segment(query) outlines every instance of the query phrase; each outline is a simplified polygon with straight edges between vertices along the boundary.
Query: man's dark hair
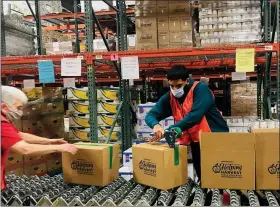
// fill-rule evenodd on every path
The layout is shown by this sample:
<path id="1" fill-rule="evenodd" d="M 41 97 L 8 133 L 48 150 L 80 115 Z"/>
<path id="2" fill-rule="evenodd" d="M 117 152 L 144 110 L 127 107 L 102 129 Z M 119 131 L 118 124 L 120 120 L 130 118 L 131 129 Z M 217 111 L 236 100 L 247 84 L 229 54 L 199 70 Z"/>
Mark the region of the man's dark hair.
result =
<path id="1" fill-rule="evenodd" d="M 182 65 L 177 65 L 173 66 L 169 71 L 168 69 L 167 75 L 167 79 L 170 80 L 176 80 L 183 79 L 181 80 L 186 81 L 189 77 L 189 73 L 187 69 Z"/>

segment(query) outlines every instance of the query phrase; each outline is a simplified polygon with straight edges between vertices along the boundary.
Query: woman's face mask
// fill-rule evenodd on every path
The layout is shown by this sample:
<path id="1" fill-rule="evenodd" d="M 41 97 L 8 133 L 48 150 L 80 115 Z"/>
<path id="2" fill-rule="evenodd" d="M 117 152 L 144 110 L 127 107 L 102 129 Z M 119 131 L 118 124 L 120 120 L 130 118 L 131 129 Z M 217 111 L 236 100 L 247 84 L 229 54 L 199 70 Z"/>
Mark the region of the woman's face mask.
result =
<path id="1" fill-rule="evenodd" d="M 10 109 L 10 110 L 7 115 L 9 117 L 7 118 L 11 118 L 15 120 L 16 120 L 21 118 L 23 114 L 23 111 L 22 110 L 14 109 Z"/>
<path id="2" fill-rule="evenodd" d="M 16 120 L 21 118 L 23 114 L 23 110 L 21 109 L 19 109 L 14 106 L 7 106 L 8 111 L 5 114 L 10 121 Z"/>

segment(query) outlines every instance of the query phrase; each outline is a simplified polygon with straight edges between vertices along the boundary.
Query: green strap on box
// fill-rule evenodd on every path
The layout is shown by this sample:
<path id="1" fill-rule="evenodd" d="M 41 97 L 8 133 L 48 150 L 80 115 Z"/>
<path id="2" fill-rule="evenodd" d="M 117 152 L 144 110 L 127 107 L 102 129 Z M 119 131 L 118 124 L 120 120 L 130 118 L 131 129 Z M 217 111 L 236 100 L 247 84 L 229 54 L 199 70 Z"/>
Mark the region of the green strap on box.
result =
<path id="1" fill-rule="evenodd" d="M 175 144 L 174 151 L 174 165 L 177 166 L 179 165 L 179 146 L 176 146 Z"/>
<path id="2" fill-rule="evenodd" d="M 107 146 L 109 147 L 109 157 L 110 155 L 109 162 L 109 169 L 112 169 L 113 165 L 113 146 Z M 106 146 L 108 145 L 102 144 L 96 144 L 90 143 L 88 144 L 74 144 L 77 145 L 83 146 L 81 145 L 90 146 Z"/>

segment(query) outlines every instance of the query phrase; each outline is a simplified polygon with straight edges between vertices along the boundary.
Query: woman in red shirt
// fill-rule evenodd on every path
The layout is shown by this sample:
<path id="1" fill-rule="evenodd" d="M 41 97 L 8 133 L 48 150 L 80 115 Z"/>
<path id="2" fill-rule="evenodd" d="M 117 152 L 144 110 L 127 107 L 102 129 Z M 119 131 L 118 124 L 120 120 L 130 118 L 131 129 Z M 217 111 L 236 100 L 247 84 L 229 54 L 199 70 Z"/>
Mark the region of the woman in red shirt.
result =
<path id="1" fill-rule="evenodd" d="M 24 93 L 20 90 L 14 87 L 6 86 L 1 86 L 1 190 L 6 189 L 5 178 L 5 167 L 8 156 L 9 150 L 25 155 L 42 155 L 57 152 L 68 152 L 74 154 L 78 151 L 75 146 L 66 142 L 62 139 L 49 139 L 40 137 L 27 133 L 19 132 L 12 123 L 13 120 L 20 119 L 23 114 L 23 106 L 27 103 L 28 99 Z"/>

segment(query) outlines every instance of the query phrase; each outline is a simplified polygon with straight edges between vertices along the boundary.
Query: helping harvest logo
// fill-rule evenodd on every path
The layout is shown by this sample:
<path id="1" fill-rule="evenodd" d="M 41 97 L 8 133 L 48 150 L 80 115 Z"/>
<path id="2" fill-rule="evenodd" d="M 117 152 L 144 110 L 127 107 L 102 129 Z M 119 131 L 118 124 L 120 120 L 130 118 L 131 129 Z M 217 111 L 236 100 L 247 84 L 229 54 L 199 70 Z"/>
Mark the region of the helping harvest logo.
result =
<path id="1" fill-rule="evenodd" d="M 78 174 L 93 175 L 93 163 L 85 161 L 85 160 L 78 159 L 78 160 L 72 162 L 71 165 L 72 170 L 76 170 Z"/>
<path id="2" fill-rule="evenodd" d="M 268 171 L 271 175 L 275 175 L 273 174 L 277 175 L 278 178 L 280 178 L 280 162 L 276 162 L 278 163 L 274 163 L 268 167 Z"/>
<path id="3" fill-rule="evenodd" d="M 148 160 L 141 160 L 139 163 L 139 169 L 142 170 L 143 170 L 144 174 L 156 177 L 156 164 L 151 162 Z"/>
<path id="4" fill-rule="evenodd" d="M 213 172 L 217 174 L 221 174 L 221 177 L 224 178 L 242 178 L 242 165 L 240 164 L 235 164 L 229 161 L 221 161 L 221 163 L 216 163 L 212 168 Z"/>

